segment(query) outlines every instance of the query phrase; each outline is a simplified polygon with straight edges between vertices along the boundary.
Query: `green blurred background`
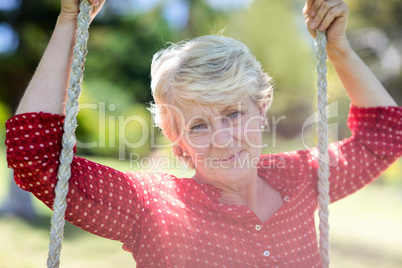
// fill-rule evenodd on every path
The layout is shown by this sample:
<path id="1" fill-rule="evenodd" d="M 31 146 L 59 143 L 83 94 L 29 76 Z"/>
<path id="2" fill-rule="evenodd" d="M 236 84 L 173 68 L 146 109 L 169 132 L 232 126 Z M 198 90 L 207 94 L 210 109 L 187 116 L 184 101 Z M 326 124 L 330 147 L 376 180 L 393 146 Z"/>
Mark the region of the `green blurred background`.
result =
<path id="1" fill-rule="evenodd" d="M 202 35 L 218 33 L 224 28 L 223 34 L 244 42 L 261 62 L 264 68 L 275 80 L 275 99 L 269 115 L 269 123 L 277 122 L 275 131 L 269 131 L 264 138 L 267 145 L 265 153 L 304 149 L 303 141 L 312 147 L 315 143 L 315 127 L 303 129 L 303 123 L 315 110 L 315 72 L 314 43 L 305 28 L 302 12 L 304 2 L 300 0 L 165 0 L 110 0 L 91 26 L 80 114 L 77 138 L 83 145 L 78 147 L 78 153 L 93 160 L 123 170 L 137 169 L 155 171 L 146 161 L 139 167 L 140 159 L 155 159 L 161 155 L 171 159 L 172 173 L 181 176 L 191 176 L 191 171 L 184 171 L 174 160 L 166 141 L 155 127 L 147 108 L 151 100 L 149 71 L 152 55 L 167 44 Z M 12 205 L 21 193 L 12 188 L 11 171 L 6 168 L 4 141 L 5 137 L 4 122 L 13 114 L 24 91 L 32 76 L 49 39 L 59 11 L 59 0 L 0 0 L 0 155 L 0 267 L 43 267 L 46 260 L 50 212 L 37 201 L 31 199 L 32 207 L 19 208 Z M 402 267 L 402 163 L 401 158 L 376 182 L 358 193 L 331 206 L 331 227 L 332 267 Z M 349 0 L 350 16 L 348 35 L 353 47 L 375 73 L 400 105 L 402 101 L 402 0 Z M 68 224 L 62 254 L 62 267 L 133 267 L 134 263 L 130 255 L 122 251 L 119 243 L 102 239 L 86 233 Z M 346 121 L 350 101 L 330 65 L 329 67 L 329 103 L 335 102 L 338 110 L 329 121 L 331 125 L 331 142 L 350 136 Z M 146 142 L 137 148 L 123 145 L 140 142 L 145 134 Z M 130 161 L 130 156 L 140 157 L 136 162 Z M 131 120 L 135 114 L 143 121 Z"/>

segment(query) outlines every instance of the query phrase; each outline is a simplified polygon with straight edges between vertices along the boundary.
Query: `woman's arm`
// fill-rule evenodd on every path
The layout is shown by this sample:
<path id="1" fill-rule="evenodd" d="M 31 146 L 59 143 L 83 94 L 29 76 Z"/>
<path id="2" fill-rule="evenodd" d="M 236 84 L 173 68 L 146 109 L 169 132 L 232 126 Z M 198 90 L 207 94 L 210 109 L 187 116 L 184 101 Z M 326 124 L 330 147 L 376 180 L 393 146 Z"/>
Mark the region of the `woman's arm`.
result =
<path id="1" fill-rule="evenodd" d="M 52 36 L 43 56 L 33 77 L 22 98 L 17 110 L 16 114 L 31 112 L 37 112 L 41 111 L 51 113 L 63 115 L 65 112 L 65 105 L 69 80 L 74 42 L 75 42 L 75 33 L 77 25 L 78 5 L 79 0 L 62 0 L 62 9 L 58 19 Z M 102 0 L 100 5 L 98 0 L 89 0 L 93 4 L 97 4 L 92 13 L 92 19 L 98 13 L 105 0 Z"/>
<path id="2" fill-rule="evenodd" d="M 69 191 L 67 198 L 66 220 L 79 227 L 93 234 L 131 244 L 135 229 L 140 219 L 141 212 L 144 207 L 144 193 L 147 187 L 143 181 L 143 173 L 126 173 L 74 156 L 71 166 L 71 177 L 69 181 Z M 62 140 L 64 116 L 45 113 L 25 113 L 13 117 L 6 122 L 6 139 L 8 167 L 13 169 L 15 181 L 20 188 L 30 192 L 50 208 L 53 208 Z M 150 173 L 147 177 L 153 177 Z"/>
<path id="3" fill-rule="evenodd" d="M 346 29 L 349 12 L 348 7 L 343 1 L 339 0 L 328 1 L 326 0 L 307 0 L 304 10 L 305 20 L 310 33 L 314 38 L 316 29 L 326 31 L 327 39 L 327 48 L 328 56 L 343 84 L 351 100 L 352 104 L 359 107 L 392 106 L 397 106 L 397 104 L 367 66 L 352 49 L 346 37 Z"/>
<path id="4" fill-rule="evenodd" d="M 16 114 L 31 112 L 41 112 L 39 111 L 63 115 L 65 114 L 65 109 L 66 95 L 68 86 L 69 76 L 71 69 L 72 52 L 75 39 L 76 21 L 72 20 L 63 20 L 59 18 L 53 34 L 45 52 L 31 81 L 27 88 L 17 109 Z"/>
<path id="5" fill-rule="evenodd" d="M 354 51 L 351 49 L 344 53 L 334 52 L 328 53 L 329 58 L 343 84 L 352 103 L 353 104 L 358 107 L 392 106 L 397 106 L 397 104 L 387 91 L 367 66 Z"/>

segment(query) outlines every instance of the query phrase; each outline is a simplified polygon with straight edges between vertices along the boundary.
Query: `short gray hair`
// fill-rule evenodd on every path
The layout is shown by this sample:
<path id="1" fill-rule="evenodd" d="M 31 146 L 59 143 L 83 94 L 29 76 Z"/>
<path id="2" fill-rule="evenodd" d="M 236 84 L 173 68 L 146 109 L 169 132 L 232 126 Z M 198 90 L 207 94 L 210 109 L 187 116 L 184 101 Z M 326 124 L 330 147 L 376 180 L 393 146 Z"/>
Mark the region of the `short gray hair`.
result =
<path id="1" fill-rule="evenodd" d="M 207 35 L 188 41 L 180 42 L 158 52 L 153 57 L 151 68 L 151 88 L 155 103 L 150 109 L 155 121 L 156 125 L 160 127 L 165 136 L 172 141 L 176 139 L 181 131 L 175 122 L 174 113 L 169 107 L 173 106 L 178 107 L 195 104 L 224 106 L 233 104 L 243 97 L 249 95 L 257 106 L 266 113 L 272 102 L 273 96 L 272 78 L 263 71 L 260 63 L 250 53 L 249 49 L 240 42 L 228 37 L 213 35 Z"/>

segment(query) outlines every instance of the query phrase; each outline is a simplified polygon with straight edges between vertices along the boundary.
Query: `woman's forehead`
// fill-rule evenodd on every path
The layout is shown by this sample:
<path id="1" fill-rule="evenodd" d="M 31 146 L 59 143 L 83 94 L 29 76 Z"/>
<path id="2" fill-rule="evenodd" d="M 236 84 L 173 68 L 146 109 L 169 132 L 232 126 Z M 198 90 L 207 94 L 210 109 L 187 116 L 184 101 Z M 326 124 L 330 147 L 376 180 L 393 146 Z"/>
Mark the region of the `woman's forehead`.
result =
<path id="1" fill-rule="evenodd" d="M 247 98 L 242 98 L 228 103 L 224 103 L 206 104 L 195 102 L 192 104 L 187 105 L 183 106 L 184 111 L 185 110 L 196 110 L 202 111 L 206 113 L 209 113 L 213 111 L 217 111 L 222 112 L 226 110 L 232 109 L 237 107 L 248 106 L 250 102 L 250 97 L 245 97 Z"/>
<path id="2" fill-rule="evenodd" d="M 225 116 L 229 113 L 236 111 L 241 111 L 251 107 L 255 105 L 249 96 L 245 97 L 237 100 L 229 104 L 222 105 L 218 104 L 212 105 L 207 105 L 201 104 L 196 102 L 183 105 L 178 109 L 182 114 L 182 118 L 184 119 L 184 123 L 193 120 L 194 117 L 198 117 L 211 118 L 218 116 Z"/>

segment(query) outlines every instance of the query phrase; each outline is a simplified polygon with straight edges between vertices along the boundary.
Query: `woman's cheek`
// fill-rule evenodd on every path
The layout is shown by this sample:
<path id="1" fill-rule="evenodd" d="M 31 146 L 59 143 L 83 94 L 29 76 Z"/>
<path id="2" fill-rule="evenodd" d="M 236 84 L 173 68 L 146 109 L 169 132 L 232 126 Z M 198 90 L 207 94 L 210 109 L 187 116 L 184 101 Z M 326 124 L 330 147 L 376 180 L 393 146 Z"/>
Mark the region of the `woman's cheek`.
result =
<path id="1" fill-rule="evenodd" d="M 244 125 L 242 131 L 241 130 L 242 134 L 241 140 L 243 141 L 243 145 L 247 145 L 249 147 L 255 148 L 257 149 L 261 147 L 262 141 L 262 131 L 260 125 L 257 121 L 258 120 L 254 120 Z"/>

